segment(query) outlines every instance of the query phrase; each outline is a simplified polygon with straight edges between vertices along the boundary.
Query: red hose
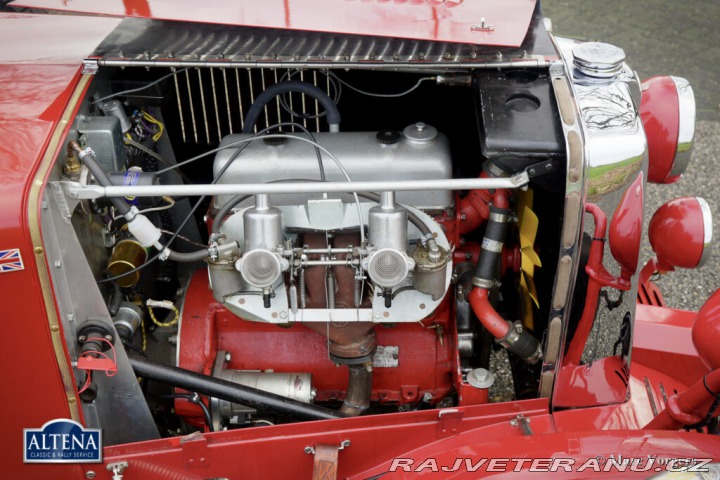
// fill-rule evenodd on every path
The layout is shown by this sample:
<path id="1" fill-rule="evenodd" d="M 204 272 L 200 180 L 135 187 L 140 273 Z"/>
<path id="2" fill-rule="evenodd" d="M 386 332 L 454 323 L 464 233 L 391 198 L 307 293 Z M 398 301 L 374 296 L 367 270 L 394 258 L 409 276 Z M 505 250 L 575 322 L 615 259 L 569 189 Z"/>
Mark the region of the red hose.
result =
<path id="1" fill-rule="evenodd" d="M 604 241 L 607 224 L 607 219 L 601 208 L 594 204 L 588 203 L 585 207 L 585 211 L 593 215 L 595 224 L 594 237 L 591 246 L 586 269 L 589 275 L 585 304 L 581 318 L 563 361 L 564 365 L 579 365 L 596 315 L 600 291 L 603 286 L 591 273 L 595 271 L 603 270 L 602 263 L 604 248 Z"/>
<path id="2" fill-rule="evenodd" d="M 475 314 L 486 329 L 496 338 L 501 339 L 506 337 L 511 325 L 498 314 L 489 301 L 489 291 L 482 288 L 474 288 L 469 295 L 469 302 Z"/>
<path id="3" fill-rule="evenodd" d="M 676 430 L 686 425 L 690 425 L 702 421 L 715 398 L 713 394 L 720 392 L 720 368 L 712 371 L 685 391 L 671 396 L 667 402 L 667 407 L 645 426 L 642 430 L 653 429 Z"/>
<path id="4" fill-rule="evenodd" d="M 459 210 L 462 220 L 460 227 L 460 234 L 466 234 L 475 230 L 483 224 L 489 218 L 489 204 L 492 203 L 499 208 L 509 208 L 509 191 L 505 189 L 496 189 L 493 194 L 493 190 L 477 189 L 469 192 L 459 203 Z M 489 178 L 489 175 L 484 171 L 480 174 L 480 178 Z"/>

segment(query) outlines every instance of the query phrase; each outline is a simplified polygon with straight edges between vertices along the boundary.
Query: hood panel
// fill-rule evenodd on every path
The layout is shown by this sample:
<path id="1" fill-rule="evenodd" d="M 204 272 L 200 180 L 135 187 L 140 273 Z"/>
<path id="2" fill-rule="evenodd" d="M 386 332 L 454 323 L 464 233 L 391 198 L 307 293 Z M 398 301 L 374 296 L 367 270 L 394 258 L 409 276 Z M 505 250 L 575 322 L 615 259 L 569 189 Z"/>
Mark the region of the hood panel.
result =
<path id="1" fill-rule="evenodd" d="M 101 41 L 118 26 L 120 20 L 116 18 L 83 17 L 62 15 L 35 15 L 15 13 L 0 13 L 0 42 L 4 45 L 13 47 L 0 49 L 0 64 L 8 63 L 47 64 L 66 64 L 79 65 L 83 59 L 90 55 Z"/>
<path id="2" fill-rule="evenodd" d="M 219 24 L 277 28 L 449 42 L 517 47 L 521 44 L 529 25 L 536 1 L 532 0 L 432 0 L 270 0 L 217 1 L 200 5 L 194 0 L 111 0 L 100 2 L 93 0 L 20 0 L 12 5 L 54 10 L 108 15 L 112 16 L 184 21 Z"/>

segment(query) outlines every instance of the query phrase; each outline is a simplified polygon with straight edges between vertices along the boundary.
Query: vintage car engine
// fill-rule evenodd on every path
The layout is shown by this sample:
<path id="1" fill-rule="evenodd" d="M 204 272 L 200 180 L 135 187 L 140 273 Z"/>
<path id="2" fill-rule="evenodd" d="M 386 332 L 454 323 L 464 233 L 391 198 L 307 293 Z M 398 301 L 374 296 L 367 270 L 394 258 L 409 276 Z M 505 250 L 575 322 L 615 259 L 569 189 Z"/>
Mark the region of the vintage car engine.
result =
<path id="1" fill-rule="evenodd" d="M 369 388 L 368 378 L 373 377 L 372 398 L 383 403 L 405 404 L 423 399 L 427 403 L 440 399 L 451 390 L 453 340 L 437 343 L 438 332 L 449 331 L 450 298 L 446 297 L 452 274 L 451 247 L 443 231 L 425 211 L 442 211 L 453 206 L 451 191 L 365 193 L 357 203 L 351 195 L 294 194 L 216 197 L 211 210 L 215 211 L 210 237 L 218 239 L 218 250 L 233 241 L 243 255 L 222 256 L 209 261 L 208 273 L 196 273 L 187 294 L 184 318 L 190 302 L 194 306 L 201 295 L 201 311 L 213 304 L 207 292 L 209 282 L 213 298 L 228 310 L 213 328 L 202 328 L 203 334 L 185 321 L 179 335 L 179 365 L 196 369 L 195 354 L 214 342 L 224 354 L 217 357 L 214 367 L 225 372 L 225 364 L 272 370 L 303 367 L 306 376 L 283 380 L 303 387 L 303 400 L 329 401 L 344 397 L 347 372 L 330 363 L 347 365 L 362 388 Z M 450 178 L 452 168 L 448 139 L 431 126 L 419 122 L 401 131 L 315 133 L 317 143 L 343 160 L 342 170 L 331 163 L 322 174 L 328 181 L 344 180 L 343 173 L 358 182 L 370 180 L 381 171 L 387 180 Z M 231 183 L 271 183 L 292 179 L 317 179 L 319 165 L 314 146 L 293 139 L 303 134 L 290 134 L 251 143 L 220 181 Z M 262 342 L 242 340 L 265 335 L 281 331 L 274 343 L 281 353 L 264 359 Z M 231 149 L 219 151 L 213 163 L 217 173 L 235 153 Z M 249 134 L 225 136 L 220 146 L 248 139 Z M 417 327 L 431 313 L 432 330 Z M 412 363 L 412 370 L 403 370 L 401 380 L 396 372 L 404 362 Z M 367 238 L 363 240 L 359 224 L 367 225 Z M 347 410 L 369 406 L 346 405 Z"/>
<path id="2" fill-rule="evenodd" d="M 167 70 L 165 57 L 148 62 L 141 53 L 127 60 L 108 43 L 67 135 L 53 185 L 58 216 L 68 221 L 87 262 L 85 279 L 103 307 L 78 325 L 71 336 L 78 353 L 79 393 L 100 418 L 112 415 L 107 398 L 119 399 L 126 412 L 142 412 L 169 436 L 195 427 L 208 431 L 288 422 L 548 397 L 561 409 L 624 402 L 637 288 L 644 184 L 682 173 L 685 151 L 671 165 L 650 159 L 641 117 L 639 81 L 616 46 L 550 39 L 540 19 L 533 17 L 532 59 L 523 54 L 507 61 L 494 53 L 480 61 L 470 46 L 397 65 L 348 63 L 340 53 L 329 63 L 280 66 L 250 63 L 191 63 L 187 56 Z M 112 343 L 123 346 L 116 357 L 120 380 L 93 373 L 87 357 L 103 359 Z M 677 102 L 691 102 L 685 81 L 668 77 L 646 88 L 675 89 Z M 597 389 L 583 398 L 567 393 L 590 377 Z M 497 372 L 508 371 L 498 386 Z"/>
<path id="3" fill-rule="evenodd" d="M 105 92 L 132 81 L 121 71 L 101 73 L 96 80 L 98 109 L 77 116 L 77 142 L 68 144 L 65 175 L 89 186 L 102 183 L 103 169 L 112 185 L 125 185 L 133 191 L 122 200 L 85 202 L 75 215 L 94 217 L 109 208 L 114 220 L 105 229 L 103 245 L 111 247 L 106 261 L 102 249 L 84 242 L 93 270 L 109 276 L 108 303 L 115 327 L 128 348 L 139 348 L 151 358 L 174 358 L 177 367 L 300 402 L 336 408 L 344 415 L 486 403 L 494 378 L 489 361 L 493 349 L 505 346 L 511 353 L 517 396 L 535 396 L 539 384 L 540 336 L 544 322 L 537 306 L 534 276 L 552 275 L 533 268 L 556 254 L 556 233 L 548 230 L 535 245 L 539 217 L 544 227 L 554 224 L 561 210 L 538 210 L 534 205 L 558 205 L 563 199 L 551 174 L 562 167 L 561 137 L 547 75 L 513 69 L 506 80 L 484 73 L 426 77 L 419 74 L 382 74 L 391 84 L 428 83 L 439 98 L 420 112 L 400 97 L 401 110 L 388 112 L 382 102 L 374 104 L 391 117 L 384 121 L 362 114 L 359 94 L 344 109 L 351 129 L 339 129 L 339 111 L 333 91 L 340 88 L 340 76 L 324 71 L 293 75 L 263 86 L 264 70 L 253 70 L 237 99 L 251 105 L 241 115 L 241 133 L 221 134 L 225 126 L 218 120 L 217 148 L 204 152 L 189 141 L 204 131 L 188 121 L 182 102 L 192 102 L 193 88 L 176 92 L 178 111 L 143 97 L 103 100 Z M 217 397 L 189 397 L 180 389 L 173 408 L 188 425 L 216 429 L 287 420 L 274 412 Z M 210 175 L 213 187 L 227 191 L 211 196 L 205 215 L 192 226 L 192 203 L 181 198 L 171 211 L 162 205 L 166 197 L 133 195 L 142 188 L 181 183 L 189 186 Z M 533 108 L 508 131 L 482 118 L 501 107 L 504 95 L 512 111 L 526 112 L 536 97 L 542 99 L 542 108 Z M 459 118 L 442 119 L 442 103 L 457 98 L 478 98 L 462 108 L 483 121 L 480 129 Z M 491 330 L 478 321 L 470 301 L 473 288 L 489 292 L 502 280 L 504 287 L 479 302 L 494 316 Z M 506 187 L 533 167 L 534 187 L 523 194 Z M 174 161 L 176 145 L 206 159 L 204 164 Z M 169 249 L 162 246 L 177 228 L 184 228 L 184 241 Z M 198 83 L 207 99 L 220 93 Z M 364 184 L 381 181 L 385 188 L 369 190 Z M 145 269 L 157 249 L 160 262 Z M 502 82 L 516 77 L 524 80 L 502 88 Z M 245 88 L 262 92 L 247 99 Z M 209 121 L 205 126 L 206 141 L 211 141 Z M 159 125 L 168 130 L 164 144 Z M 533 118 L 546 121 L 540 129 Z"/>

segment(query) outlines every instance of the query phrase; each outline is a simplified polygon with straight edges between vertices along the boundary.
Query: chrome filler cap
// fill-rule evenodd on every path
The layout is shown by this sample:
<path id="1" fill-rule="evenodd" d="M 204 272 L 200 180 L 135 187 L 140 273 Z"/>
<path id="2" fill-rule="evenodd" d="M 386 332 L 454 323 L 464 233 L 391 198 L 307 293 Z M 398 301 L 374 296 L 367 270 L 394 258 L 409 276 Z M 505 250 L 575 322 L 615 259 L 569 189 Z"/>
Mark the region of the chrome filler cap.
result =
<path id="1" fill-rule="evenodd" d="M 610 44 L 598 42 L 586 42 L 573 47 L 574 67 L 581 73 L 590 77 L 599 78 L 612 78 L 618 74 L 622 69 L 622 64 L 625 59 L 625 52 L 620 48 Z"/>

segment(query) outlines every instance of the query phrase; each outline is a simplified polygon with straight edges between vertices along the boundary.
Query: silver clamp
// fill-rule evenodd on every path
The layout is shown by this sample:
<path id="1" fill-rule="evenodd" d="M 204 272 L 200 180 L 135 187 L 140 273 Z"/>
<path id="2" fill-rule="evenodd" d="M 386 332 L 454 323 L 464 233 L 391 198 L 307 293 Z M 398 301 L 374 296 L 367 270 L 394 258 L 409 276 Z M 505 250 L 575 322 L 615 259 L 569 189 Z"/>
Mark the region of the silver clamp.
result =
<path id="1" fill-rule="evenodd" d="M 112 463 L 107 465 L 106 467 L 108 471 L 112 472 L 112 480 L 122 480 L 124 471 L 129 465 L 127 461 L 122 461 L 120 462 Z"/>
<path id="2" fill-rule="evenodd" d="M 346 439 L 346 440 L 341 441 L 338 448 L 338 451 L 341 451 L 351 446 L 351 441 Z M 310 454 L 315 455 L 316 452 L 315 447 L 311 446 L 307 446 L 303 449 L 306 454 Z"/>

